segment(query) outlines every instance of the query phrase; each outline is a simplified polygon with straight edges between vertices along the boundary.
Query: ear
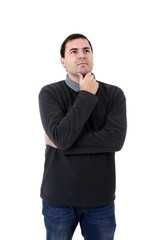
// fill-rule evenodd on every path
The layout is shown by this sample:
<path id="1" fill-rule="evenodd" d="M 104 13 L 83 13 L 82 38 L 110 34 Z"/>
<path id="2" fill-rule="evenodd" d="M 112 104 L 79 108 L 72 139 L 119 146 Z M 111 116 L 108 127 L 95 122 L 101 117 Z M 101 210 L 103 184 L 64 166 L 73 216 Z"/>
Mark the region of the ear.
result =
<path id="1" fill-rule="evenodd" d="M 61 57 L 61 60 L 60 58 L 62 66 L 65 68 L 66 68 L 64 61 L 64 58 Z"/>

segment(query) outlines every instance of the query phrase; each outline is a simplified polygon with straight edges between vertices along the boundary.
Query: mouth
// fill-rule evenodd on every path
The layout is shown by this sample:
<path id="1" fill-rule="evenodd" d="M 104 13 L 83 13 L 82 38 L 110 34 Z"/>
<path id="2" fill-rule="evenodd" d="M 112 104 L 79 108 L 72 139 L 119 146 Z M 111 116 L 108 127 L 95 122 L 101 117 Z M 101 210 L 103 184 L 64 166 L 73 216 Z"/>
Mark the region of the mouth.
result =
<path id="1" fill-rule="evenodd" d="M 77 66 L 82 65 L 89 65 L 85 62 L 81 62 L 77 64 Z"/>

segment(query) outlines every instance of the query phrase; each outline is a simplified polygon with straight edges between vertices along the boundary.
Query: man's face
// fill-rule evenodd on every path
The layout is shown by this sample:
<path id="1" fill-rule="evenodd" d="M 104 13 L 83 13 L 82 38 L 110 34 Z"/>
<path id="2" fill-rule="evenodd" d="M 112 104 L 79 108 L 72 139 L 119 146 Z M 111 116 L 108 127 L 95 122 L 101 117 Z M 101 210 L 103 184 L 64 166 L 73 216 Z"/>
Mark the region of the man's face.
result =
<path id="1" fill-rule="evenodd" d="M 71 78 L 78 74 L 76 73 L 80 73 L 83 75 L 87 74 L 87 73 L 92 71 L 94 63 L 93 62 L 93 54 L 90 46 L 87 40 L 82 38 L 78 38 L 80 39 L 76 39 L 68 41 L 66 45 L 65 52 L 65 57 L 63 58 L 61 58 L 61 62 L 64 68 L 66 68 L 66 72 L 67 71 L 70 78 Z"/>

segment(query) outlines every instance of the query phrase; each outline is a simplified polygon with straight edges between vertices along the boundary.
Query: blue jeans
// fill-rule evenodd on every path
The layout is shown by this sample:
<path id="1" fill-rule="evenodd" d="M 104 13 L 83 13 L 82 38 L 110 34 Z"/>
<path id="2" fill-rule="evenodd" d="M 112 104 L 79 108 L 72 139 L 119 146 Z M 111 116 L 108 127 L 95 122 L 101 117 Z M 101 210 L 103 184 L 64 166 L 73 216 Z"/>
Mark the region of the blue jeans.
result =
<path id="1" fill-rule="evenodd" d="M 78 223 L 80 223 L 81 231 L 82 235 L 85 240 L 114 240 L 114 234 L 116 227 L 114 208 L 114 203 L 101 207 L 90 208 L 70 207 L 66 207 L 54 205 L 48 203 L 43 200 L 43 211 L 44 219 L 46 230 L 46 240 L 71 240 L 74 232 Z"/>

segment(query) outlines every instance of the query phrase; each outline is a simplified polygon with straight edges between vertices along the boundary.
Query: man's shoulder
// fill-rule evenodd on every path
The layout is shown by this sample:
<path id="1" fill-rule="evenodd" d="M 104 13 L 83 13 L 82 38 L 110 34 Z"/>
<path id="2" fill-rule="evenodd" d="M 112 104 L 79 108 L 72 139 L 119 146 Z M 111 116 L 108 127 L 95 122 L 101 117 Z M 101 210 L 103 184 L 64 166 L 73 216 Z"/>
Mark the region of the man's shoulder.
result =
<path id="1" fill-rule="evenodd" d="M 55 83 L 48 84 L 42 87 L 39 93 L 39 99 L 47 98 L 51 98 L 49 97 L 53 98 L 53 97 L 57 98 L 57 96 L 61 96 L 64 95 L 65 90 L 66 92 L 65 88 L 66 90 L 66 85 L 65 80 L 60 80 L 62 81 L 53 82 Z"/>
<path id="2" fill-rule="evenodd" d="M 66 86 L 65 81 L 66 80 L 63 80 L 59 81 L 52 83 L 46 85 L 41 88 L 40 93 L 47 92 L 53 92 L 51 93 L 56 92 L 63 91 Z"/>
<path id="3" fill-rule="evenodd" d="M 62 81 L 59 81 L 52 83 L 46 85 L 41 88 L 45 90 L 60 88 L 66 85 L 65 82 L 65 80 L 60 80 Z"/>
<path id="4" fill-rule="evenodd" d="M 113 93 L 118 92 L 123 92 L 123 90 L 119 87 L 115 85 L 106 83 L 101 81 L 98 81 L 99 83 L 100 88 L 102 91 L 113 92 Z"/>

